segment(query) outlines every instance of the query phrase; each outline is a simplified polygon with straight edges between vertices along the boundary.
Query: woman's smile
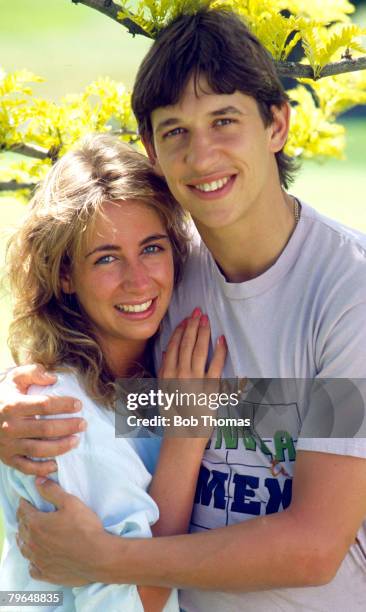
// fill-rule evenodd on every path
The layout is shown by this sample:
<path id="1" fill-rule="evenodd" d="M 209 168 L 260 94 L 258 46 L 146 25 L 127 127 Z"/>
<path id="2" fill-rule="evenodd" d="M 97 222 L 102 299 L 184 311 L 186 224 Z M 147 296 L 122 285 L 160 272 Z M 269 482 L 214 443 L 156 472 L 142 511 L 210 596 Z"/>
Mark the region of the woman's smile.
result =
<path id="1" fill-rule="evenodd" d="M 164 224 L 156 210 L 140 201 L 104 202 L 101 213 L 97 217 L 89 234 L 86 238 L 84 251 L 74 265 L 70 276 L 63 280 L 63 290 L 68 293 L 74 293 L 82 310 L 88 318 L 102 348 L 108 349 L 108 354 L 114 353 L 116 359 L 130 342 L 144 343 L 155 334 L 166 311 L 172 294 L 174 279 L 173 255 L 170 241 Z"/>

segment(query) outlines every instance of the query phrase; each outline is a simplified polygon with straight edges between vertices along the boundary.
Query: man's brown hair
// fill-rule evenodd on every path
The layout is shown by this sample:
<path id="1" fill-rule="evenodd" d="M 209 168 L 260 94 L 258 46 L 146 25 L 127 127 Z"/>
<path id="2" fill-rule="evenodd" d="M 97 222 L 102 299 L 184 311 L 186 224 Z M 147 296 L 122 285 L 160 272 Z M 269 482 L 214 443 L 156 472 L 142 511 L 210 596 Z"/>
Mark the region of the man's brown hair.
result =
<path id="1" fill-rule="evenodd" d="M 287 101 L 288 97 L 279 79 L 271 56 L 235 13 L 224 10 L 202 10 L 193 15 L 182 15 L 162 29 L 141 65 L 136 78 L 132 98 L 132 107 L 138 122 L 140 135 L 152 142 L 151 113 L 157 108 L 175 104 L 179 101 L 189 80 L 193 75 L 197 89 L 200 76 L 204 75 L 211 90 L 219 94 L 230 94 L 239 91 L 255 99 L 264 124 L 267 128 L 273 120 L 271 109 L 272 104 L 279 107 Z M 281 150 L 276 155 L 281 184 L 287 187 L 296 168 L 296 163 Z"/>

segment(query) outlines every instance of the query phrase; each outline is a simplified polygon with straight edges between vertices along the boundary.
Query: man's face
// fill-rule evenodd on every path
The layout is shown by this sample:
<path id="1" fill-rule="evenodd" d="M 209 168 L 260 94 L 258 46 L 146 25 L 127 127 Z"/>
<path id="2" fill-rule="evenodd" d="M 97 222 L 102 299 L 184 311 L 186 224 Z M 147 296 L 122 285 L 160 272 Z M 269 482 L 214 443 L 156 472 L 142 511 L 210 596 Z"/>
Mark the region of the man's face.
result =
<path id="1" fill-rule="evenodd" d="M 255 99 L 240 92 L 232 94 L 215 94 L 202 77 L 197 92 L 191 79 L 178 104 L 158 108 L 152 112 L 153 143 L 145 143 L 150 157 L 154 159 L 157 171 L 164 175 L 174 196 L 199 224 L 212 229 L 231 225 L 244 218 L 262 201 L 268 201 L 275 187 L 280 188 L 274 153 L 282 149 L 286 138 L 288 125 L 288 105 L 280 109 L 273 107 L 274 121 L 270 126 L 264 127 Z"/>

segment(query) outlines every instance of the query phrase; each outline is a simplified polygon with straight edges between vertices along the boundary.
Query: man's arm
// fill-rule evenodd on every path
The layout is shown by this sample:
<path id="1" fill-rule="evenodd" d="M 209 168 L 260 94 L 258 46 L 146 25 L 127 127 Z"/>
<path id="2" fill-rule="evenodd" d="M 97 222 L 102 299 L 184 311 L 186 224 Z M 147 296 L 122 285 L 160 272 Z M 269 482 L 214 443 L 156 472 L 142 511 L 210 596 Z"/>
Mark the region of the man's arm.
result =
<path id="1" fill-rule="evenodd" d="M 22 552 L 40 569 L 33 576 L 48 581 L 69 584 L 76 579 L 87 582 L 146 584 L 211 590 L 244 591 L 325 584 L 332 579 L 355 538 L 358 529 L 366 513 L 366 466 L 365 459 L 299 450 L 295 471 L 292 503 L 285 511 L 204 533 L 137 540 L 122 540 L 105 533 L 86 507 L 75 506 L 73 497 L 62 493 L 64 504 L 62 511 L 45 515 L 23 502 L 19 514 L 21 521 Z M 56 485 L 48 481 L 38 489 L 52 503 Z"/>
<path id="2" fill-rule="evenodd" d="M 56 456 L 66 453 L 77 445 L 78 441 L 77 437 L 73 435 L 85 429 L 85 421 L 81 418 L 37 420 L 37 415 L 51 416 L 65 413 L 70 414 L 80 411 L 80 406 L 76 400 L 70 397 L 54 397 L 26 395 L 27 389 L 34 384 L 44 386 L 54 383 L 57 377 L 52 374 L 45 373 L 44 367 L 28 365 L 10 370 L 0 385 L 0 461 L 26 474 L 46 476 L 57 469 L 56 461 L 34 461 L 28 457 L 41 458 Z"/>

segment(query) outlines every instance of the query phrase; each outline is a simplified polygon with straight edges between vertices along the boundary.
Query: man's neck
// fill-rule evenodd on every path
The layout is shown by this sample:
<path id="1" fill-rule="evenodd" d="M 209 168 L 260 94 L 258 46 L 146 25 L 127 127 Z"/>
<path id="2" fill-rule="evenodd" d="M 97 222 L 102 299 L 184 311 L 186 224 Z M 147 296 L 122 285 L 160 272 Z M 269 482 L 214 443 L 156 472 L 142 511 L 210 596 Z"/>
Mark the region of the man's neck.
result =
<path id="1" fill-rule="evenodd" d="M 254 208 L 244 217 L 231 226 L 216 228 L 209 228 L 196 221 L 197 228 L 203 240 L 226 278 L 230 282 L 243 282 L 254 278 L 260 275 L 272 266 L 285 248 L 296 226 L 296 222 L 294 210 L 294 198 L 281 190 L 272 200 Z"/>

